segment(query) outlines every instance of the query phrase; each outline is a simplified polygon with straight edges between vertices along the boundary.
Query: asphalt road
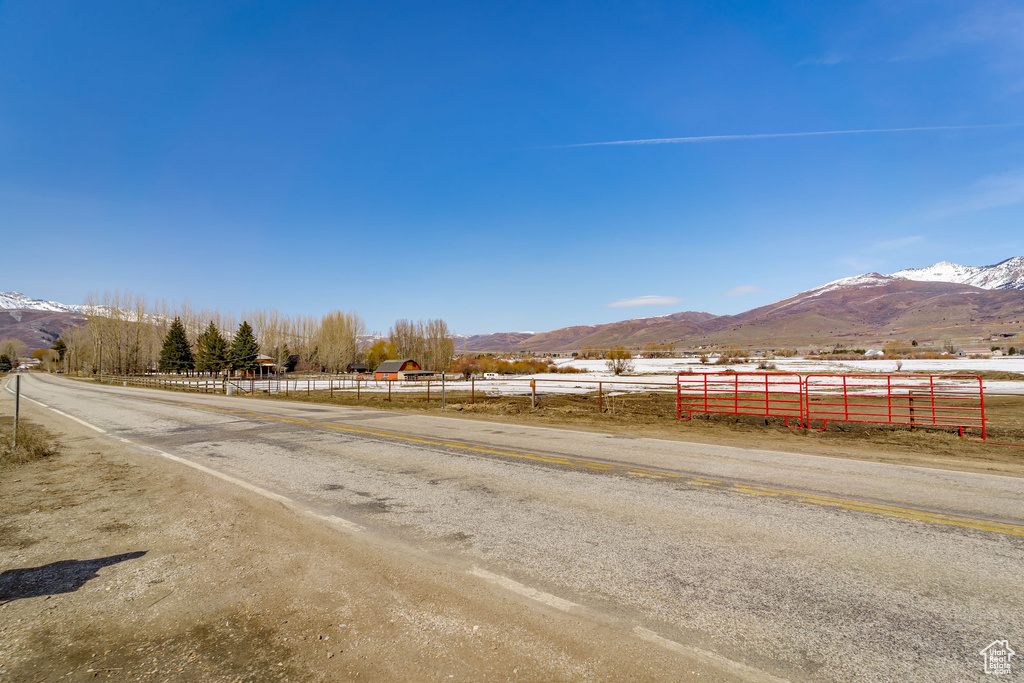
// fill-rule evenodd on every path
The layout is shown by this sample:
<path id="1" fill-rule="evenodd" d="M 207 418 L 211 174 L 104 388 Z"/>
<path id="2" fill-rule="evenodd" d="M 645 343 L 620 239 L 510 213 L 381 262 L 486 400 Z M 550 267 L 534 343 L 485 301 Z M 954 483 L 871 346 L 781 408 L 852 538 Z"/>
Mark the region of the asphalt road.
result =
<path id="1" fill-rule="evenodd" d="M 24 377 L 22 394 L 118 438 L 196 463 L 292 501 L 379 542 L 425 552 L 555 607 L 603 615 L 613 625 L 731 663 L 749 678 L 838 681 L 984 681 L 982 649 L 999 638 L 1024 653 L 1024 479 L 872 463 L 833 458 L 318 405 L 107 387 L 37 375 Z"/>

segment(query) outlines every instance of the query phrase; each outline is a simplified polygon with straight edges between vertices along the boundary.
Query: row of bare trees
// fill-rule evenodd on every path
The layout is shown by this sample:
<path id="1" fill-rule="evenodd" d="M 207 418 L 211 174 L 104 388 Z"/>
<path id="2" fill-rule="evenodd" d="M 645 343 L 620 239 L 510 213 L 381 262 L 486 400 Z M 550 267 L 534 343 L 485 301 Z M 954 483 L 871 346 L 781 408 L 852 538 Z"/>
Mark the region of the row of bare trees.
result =
<path id="1" fill-rule="evenodd" d="M 388 338 L 393 347 L 391 351 L 393 358 L 411 358 L 418 361 L 424 369 L 447 371 L 451 369 L 455 351 L 453 339 L 446 323 L 440 319 L 432 319 L 424 321 L 413 321 L 406 319 L 397 320 L 389 331 Z"/>
<path id="2" fill-rule="evenodd" d="M 67 327 L 60 336 L 67 348 L 63 357 L 63 369 L 68 372 L 104 373 L 135 374 L 150 371 L 157 367 L 163 342 L 174 319 L 182 320 L 189 343 L 193 346 L 211 322 L 229 339 L 241 320 L 252 326 L 262 354 L 269 356 L 277 367 L 335 373 L 344 372 L 351 363 L 370 361 L 373 365 L 388 358 L 415 358 L 426 370 L 450 370 L 453 361 L 454 343 L 447 325 L 443 320 L 412 321 L 403 319 L 396 321 L 382 347 L 369 354 L 372 340 L 382 341 L 381 335 L 367 336 L 365 321 L 355 312 L 332 311 L 322 316 L 288 315 L 274 309 L 247 310 L 239 316 L 217 310 L 196 309 L 188 303 L 169 305 L 163 301 L 151 305 L 144 295 L 115 291 L 100 295 L 90 294 L 85 303 L 86 325 Z"/>

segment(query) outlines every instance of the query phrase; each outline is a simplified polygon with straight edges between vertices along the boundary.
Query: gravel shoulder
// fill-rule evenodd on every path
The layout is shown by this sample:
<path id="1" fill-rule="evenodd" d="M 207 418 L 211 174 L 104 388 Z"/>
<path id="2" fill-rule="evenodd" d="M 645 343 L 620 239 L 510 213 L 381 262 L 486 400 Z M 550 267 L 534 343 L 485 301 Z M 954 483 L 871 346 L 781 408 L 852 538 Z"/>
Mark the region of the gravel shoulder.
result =
<path id="1" fill-rule="evenodd" d="M 23 404 L 23 413 L 61 435 L 64 453 L 3 472 L 0 486 L 0 680 L 520 680 L 739 680 L 733 675 L 637 637 L 619 625 L 549 609 L 454 568 L 344 532 L 218 479 L 120 444 L 40 408 Z M 11 401 L 0 401 L 0 419 L 10 419 Z"/>

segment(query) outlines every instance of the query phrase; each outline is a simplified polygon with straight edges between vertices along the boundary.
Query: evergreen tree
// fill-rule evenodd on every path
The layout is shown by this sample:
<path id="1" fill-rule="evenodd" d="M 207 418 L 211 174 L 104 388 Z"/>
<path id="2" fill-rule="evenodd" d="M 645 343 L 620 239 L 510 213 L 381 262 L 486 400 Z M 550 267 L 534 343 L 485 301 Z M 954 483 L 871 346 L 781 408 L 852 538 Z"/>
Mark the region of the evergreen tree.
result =
<path id="1" fill-rule="evenodd" d="M 67 346 L 62 338 L 58 338 L 51 348 L 58 353 L 58 361 L 63 362 L 67 350 Z"/>
<path id="2" fill-rule="evenodd" d="M 13 366 L 11 359 L 6 355 L 0 355 L 0 373 L 7 373 L 12 370 Z"/>
<path id="3" fill-rule="evenodd" d="M 246 371 L 255 369 L 259 366 L 258 357 L 260 349 L 252 328 L 247 321 L 242 321 L 233 339 L 231 346 L 231 366 L 236 370 Z"/>
<path id="4" fill-rule="evenodd" d="M 196 358 L 196 371 L 201 372 L 216 373 L 225 369 L 228 364 L 228 343 L 212 320 L 205 331 L 197 337 Z"/>
<path id="5" fill-rule="evenodd" d="M 176 317 L 166 335 L 159 359 L 159 371 L 164 372 L 176 372 L 180 374 L 184 371 L 191 371 L 195 365 L 191 346 L 188 341 L 184 326 L 180 319 Z"/>

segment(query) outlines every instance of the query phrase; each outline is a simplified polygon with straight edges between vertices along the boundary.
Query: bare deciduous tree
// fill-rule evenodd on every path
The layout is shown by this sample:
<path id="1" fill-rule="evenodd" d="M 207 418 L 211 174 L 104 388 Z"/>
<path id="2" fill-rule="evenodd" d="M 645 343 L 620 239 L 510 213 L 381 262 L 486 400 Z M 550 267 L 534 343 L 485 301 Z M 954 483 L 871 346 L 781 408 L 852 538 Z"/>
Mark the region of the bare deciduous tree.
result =
<path id="1" fill-rule="evenodd" d="M 361 318 L 354 312 L 333 311 L 323 316 L 320 321 L 316 342 L 319 361 L 327 372 L 336 373 L 344 371 L 349 364 L 357 361 L 360 353 L 360 337 L 365 334 L 365 325 Z"/>
<path id="2" fill-rule="evenodd" d="M 27 346 L 22 340 L 14 338 L 0 339 L 0 355 L 6 355 L 15 367 L 17 366 L 19 357 L 24 357 L 27 352 Z"/>
<path id="3" fill-rule="evenodd" d="M 617 346 L 610 349 L 607 353 L 607 368 L 616 375 L 626 374 L 632 371 L 633 367 L 632 354 L 628 349 L 623 346 Z"/>
<path id="4" fill-rule="evenodd" d="M 393 345 L 395 358 L 411 358 L 420 363 L 423 368 L 436 371 L 447 371 L 451 369 L 454 357 L 454 342 L 446 322 L 440 318 L 414 322 L 407 319 L 400 319 L 395 322 L 388 334 L 389 342 Z"/>

